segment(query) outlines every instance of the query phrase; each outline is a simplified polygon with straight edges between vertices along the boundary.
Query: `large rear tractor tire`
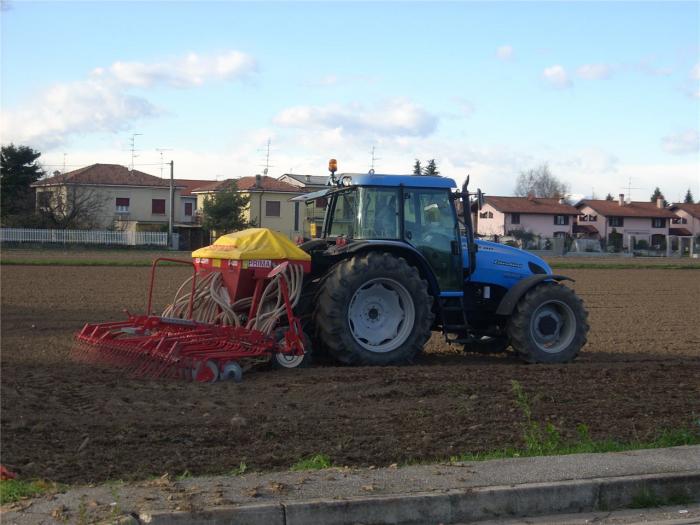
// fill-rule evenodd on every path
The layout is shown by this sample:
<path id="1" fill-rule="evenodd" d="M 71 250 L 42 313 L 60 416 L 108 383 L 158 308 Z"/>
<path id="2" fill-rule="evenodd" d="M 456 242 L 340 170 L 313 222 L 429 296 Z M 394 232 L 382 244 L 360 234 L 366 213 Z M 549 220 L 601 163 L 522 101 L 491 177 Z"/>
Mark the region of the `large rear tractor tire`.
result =
<path id="1" fill-rule="evenodd" d="M 568 287 L 552 282 L 545 282 L 528 291 L 520 300 L 508 323 L 507 331 L 513 347 L 523 361 L 534 363 L 566 363 L 575 359 L 581 348 L 586 344 L 589 327 L 587 320 L 588 315 L 580 298 Z"/>
<path id="2" fill-rule="evenodd" d="M 411 363 L 430 337 L 434 316 L 432 310 L 433 298 L 428 292 L 428 285 L 420 276 L 416 268 L 408 264 L 405 259 L 386 253 L 373 252 L 367 255 L 358 255 L 335 266 L 321 288 L 314 318 L 320 340 L 334 358 L 345 364 L 368 365 L 395 365 Z"/>

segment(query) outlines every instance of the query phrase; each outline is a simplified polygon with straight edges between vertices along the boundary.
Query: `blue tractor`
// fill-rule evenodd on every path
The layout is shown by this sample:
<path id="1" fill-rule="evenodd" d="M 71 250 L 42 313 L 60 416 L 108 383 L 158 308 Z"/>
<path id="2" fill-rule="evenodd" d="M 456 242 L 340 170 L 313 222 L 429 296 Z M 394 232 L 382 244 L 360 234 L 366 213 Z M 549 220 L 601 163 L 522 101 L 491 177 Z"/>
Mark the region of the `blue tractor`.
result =
<path id="1" fill-rule="evenodd" d="M 434 331 L 441 331 L 449 343 L 463 345 L 467 352 L 504 352 L 511 348 L 521 359 L 533 363 L 563 363 L 573 360 L 585 343 L 589 328 L 582 300 L 569 288 L 559 283 L 569 278 L 553 274 L 547 263 L 538 257 L 516 248 L 476 239 L 469 209 L 482 206 L 482 192 L 468 193 L 467 181 L 459 192 L 454 181 L 444 177 L 367 174 L 335 174 L 332 170 L 328 188 L 296 198 L 325 209 L 323 221 L 300 247 L 312 256 L 312 266 L 298 310 L 305 322 L 306 329 L 336 359 L 345 364 L 372 365 L 394 365 L 412 362 Z"/>

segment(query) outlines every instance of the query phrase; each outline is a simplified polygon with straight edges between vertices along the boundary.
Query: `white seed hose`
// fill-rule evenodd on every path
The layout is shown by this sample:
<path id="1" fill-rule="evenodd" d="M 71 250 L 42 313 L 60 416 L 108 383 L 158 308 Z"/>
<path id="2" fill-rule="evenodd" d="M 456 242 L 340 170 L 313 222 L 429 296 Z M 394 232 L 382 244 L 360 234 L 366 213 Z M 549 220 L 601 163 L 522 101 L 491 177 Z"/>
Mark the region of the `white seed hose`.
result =
<path id="1" fill-rule="evenodd" d="M 285 271 L 271 279 L 262 292 L 260 302 L 254 316 L 246 320 L 252 301 L 251 297 L 241 299 L 232 304 L 220 272 L 213 271 L 201 278 L 198 277 L 194 293 L 192 315 L 192 320 L 205 323 L 246 327 L 257 330 L 269 335 L 279 323 L 280 318 L 286 315 L 284 300 L 279 284 L 282 274 L 286 280 L 292 309 L 297 305 L 301 294 L 303 279 L 303 267 L 297 264 L 289 264 Z M 162 314 L 163 317 L 184 318 L 188 317 L 190 295 L 192 276 L 179 287 L 172 304 L 167 306 Z"/>

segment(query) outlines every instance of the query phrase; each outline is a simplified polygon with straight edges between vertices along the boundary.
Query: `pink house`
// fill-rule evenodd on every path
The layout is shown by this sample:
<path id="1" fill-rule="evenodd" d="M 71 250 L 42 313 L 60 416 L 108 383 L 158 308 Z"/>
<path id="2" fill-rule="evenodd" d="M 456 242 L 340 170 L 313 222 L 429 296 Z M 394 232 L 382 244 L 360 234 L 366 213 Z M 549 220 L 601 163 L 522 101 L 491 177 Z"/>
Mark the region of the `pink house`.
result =
<path id="1" fill-rule="evenodd" d="M 563 199 L 548 198 L 518 197 L 486 196 L 484 205 L 474 218 L 477 234 L 483 236 L 505 236 L 516 230 L 531 232 L 544 238 L 563 237 L 571 236 L 574 219 L 579 213 L 575 207 L 565 203 Z"/>
<path id="2" fill-rule="evenodd" d="M 575 205 L 579 212 L 573 233 L 589 238 L 606 240 L 609 246 L 617 244 L 621 248 L 632 250 L 638 242 L 644 240 L 651 248 L 671 250 L 668 241 L 671 220 L 677 218 L 675 214 L 664 207 L 663 198 L 657 199 L 657 203 L 647 202 L 625 202 L 624 194 L 620 194 L 618 201 L 584 199 Z"/>
<path id="3" fill-rule="evenodd" d="M 696 237 L 700 235 L 700 203 L 696 204 L 688 203 L 678 203 L 670 206 L 669 209 L 677 216 L 671 220 L 671 230 L 676 230 L 670 234 L 693 236 Z"/>

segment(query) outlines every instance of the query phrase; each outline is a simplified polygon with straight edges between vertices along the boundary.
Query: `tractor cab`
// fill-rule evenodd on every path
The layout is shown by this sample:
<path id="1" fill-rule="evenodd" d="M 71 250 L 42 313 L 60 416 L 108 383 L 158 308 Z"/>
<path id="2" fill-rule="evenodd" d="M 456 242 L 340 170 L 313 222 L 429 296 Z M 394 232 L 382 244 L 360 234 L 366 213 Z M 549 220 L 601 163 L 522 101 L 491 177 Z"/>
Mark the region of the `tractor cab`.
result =
<path id="1" fill-rule="evenodd" d="M 453 180 L 440 177 L 385 175 L 371 173 L 367 174 L 339 174 L 337 185 L 303 197 L 307 202 L 315 205 L 323 198 L 327 206 L 322 231 L 316 225 L 316 235 L 308 235 L 326 241 L 327 245 L 339 248 L 347 245 L 386 244 L 390 246 L 403 245 L 418 253 L 431 269 L 440 290 L 455 292 L 461 291 L 463 279 L 462 247 L 453 191 L 456 186 Z"/>

